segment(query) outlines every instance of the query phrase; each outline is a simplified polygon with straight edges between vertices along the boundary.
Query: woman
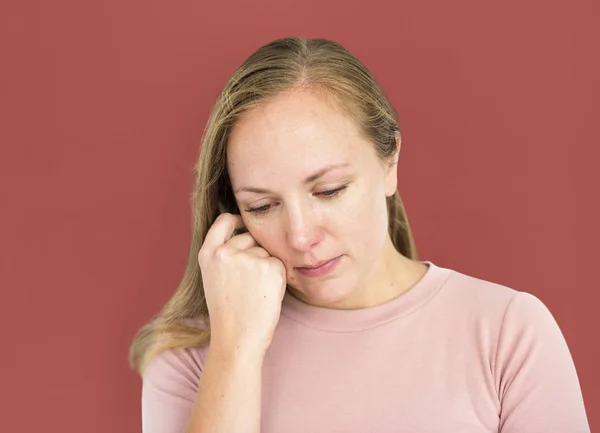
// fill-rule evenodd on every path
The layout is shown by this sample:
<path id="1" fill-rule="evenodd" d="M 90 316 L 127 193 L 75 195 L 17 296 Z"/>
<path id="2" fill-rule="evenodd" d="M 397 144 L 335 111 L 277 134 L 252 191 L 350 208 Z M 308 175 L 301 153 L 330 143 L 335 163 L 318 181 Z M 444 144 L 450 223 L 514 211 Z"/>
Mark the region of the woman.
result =
<path id="1" fill-rule="evenodd" d="M 263 46 L 238 69 L 219 96 L 205 130 L 193 198 L 194 220 L 189 262 L 180 286 L 158 316 L 138 333 L 131 349 L 131 360 L 143 377 L 142 404 L 144 433 L 221 432 L 491 432 L 516 433 L 589 431 L 576 370 L 561 332 L 546 307 L 534 296 L 418 260 L 404 207 L 397 191 L 397 165 L 401 145 L 396 112 L 366 68 L 339 44 L 321 39 L 285 38 Z"/>

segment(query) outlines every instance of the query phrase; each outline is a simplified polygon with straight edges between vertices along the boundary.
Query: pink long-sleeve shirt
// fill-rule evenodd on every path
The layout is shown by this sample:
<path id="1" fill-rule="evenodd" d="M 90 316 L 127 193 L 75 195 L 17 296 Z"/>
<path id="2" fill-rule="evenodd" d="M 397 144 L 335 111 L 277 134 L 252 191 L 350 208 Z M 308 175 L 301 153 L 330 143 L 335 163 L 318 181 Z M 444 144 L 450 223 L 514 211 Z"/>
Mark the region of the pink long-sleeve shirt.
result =
<path id="1" fill-rule="evenodd" d="M 382 305 L 359 310 L 331 310 L 307 305 L 286 293 L 280 319 L 263 365 L 261 433 L 467 432 L 472 433 L 581 433 L 590 432 L 574 363 L 559 327 L 543 303 L 532 295 L 425 262 L 429 270 L 409 291 Z M 160 354 L 151 361 L 143 376 L 142 417 L 143 433 L 183 433 L 194 403 L 208 347 L 169 350 Z"/>

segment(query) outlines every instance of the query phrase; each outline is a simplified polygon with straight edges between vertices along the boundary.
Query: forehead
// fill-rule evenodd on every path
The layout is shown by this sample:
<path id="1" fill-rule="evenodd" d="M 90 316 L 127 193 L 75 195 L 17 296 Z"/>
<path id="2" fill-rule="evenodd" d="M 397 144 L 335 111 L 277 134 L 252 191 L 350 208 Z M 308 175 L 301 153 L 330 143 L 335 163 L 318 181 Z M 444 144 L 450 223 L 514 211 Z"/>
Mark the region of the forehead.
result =
<path id="1" fill-rule="evenodd" d="M 235 125 L 228 144 L 228 165 L 232 184 L 249 181 L 271 174 L 289 177 L 310 175 L 312 171 L 328 164 L 349 163 L 363 161 L 367 154 L 374 154 L 373 147 L 360 133 L 355 121 L 320 96 L 311 92 L 297 91 L 282 94 L 263 104 L 246 112 Z"/>

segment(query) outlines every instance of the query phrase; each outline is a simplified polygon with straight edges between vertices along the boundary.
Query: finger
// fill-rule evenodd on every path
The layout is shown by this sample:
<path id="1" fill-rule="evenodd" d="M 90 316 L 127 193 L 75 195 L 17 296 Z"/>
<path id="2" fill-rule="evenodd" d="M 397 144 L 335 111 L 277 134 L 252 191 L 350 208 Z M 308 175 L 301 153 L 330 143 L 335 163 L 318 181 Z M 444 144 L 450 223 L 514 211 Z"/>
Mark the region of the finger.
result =
<path id="1" fill-rule="evenodd" d="M 271 257 L 271 255 L 264 248 L 256 246 L 248 249 L 244 251 L 244 252 L 260 258 L 266 258 L 264 259 Z"/>
<path id="2" fill-rule="evenodd" d="M 223 213 L 218 216 L 206 235 L 203 246 L 203 248 L 213 251 L 228 241 L 233 236 L 234 230 L 244 229 L 244 225 L 241 216 L 228 213 Z"/>
<path id="3" fill-rule="evenodd" d="M 235 235 L 229 239 L 226 243 L 227 246 L 235 249 L 242 250 L 246 250 L 250 248 L 258 246 L 258 244 L 254 238 L 250 233 L 243 233 L 245 234 Z"/>
<path id="4" fill-rule="evenodd" d="M 281 299 L 282 301 L 285 294 L 285 289 L 287 285 L 287 272 L 285 266 L 281 260 L 273 256 L 270 257 L 265 260 L 267 260 L 271 262 L 278 267 L 281 271 L 282 277 L 281 295 Z"/>

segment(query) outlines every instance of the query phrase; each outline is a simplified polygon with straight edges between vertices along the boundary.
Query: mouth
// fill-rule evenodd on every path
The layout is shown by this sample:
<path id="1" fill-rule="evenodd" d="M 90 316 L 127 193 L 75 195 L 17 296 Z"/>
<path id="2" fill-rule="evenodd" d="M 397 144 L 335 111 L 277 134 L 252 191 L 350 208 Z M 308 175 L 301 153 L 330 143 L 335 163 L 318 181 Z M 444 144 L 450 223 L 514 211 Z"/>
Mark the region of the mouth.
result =
<path id="1" fill-rule="evenodd" d="M 335 259 L 336 258 L 332 258 L 332 259 L 323 260 L 315 263 L 313 264 L 307 264 L 303 266 L 298 267 L 296 268 L 303 269 L 316 269 Z"/>
<path id="2" fill-rule="evenodd" d="M 295 268 L 300 274 L 310 277 L 317 277 L 326 275 L 334 271 L 340 263 L 342 256 L 338 256 L 332 259 L 320 261 L 313 264 Z"/>

